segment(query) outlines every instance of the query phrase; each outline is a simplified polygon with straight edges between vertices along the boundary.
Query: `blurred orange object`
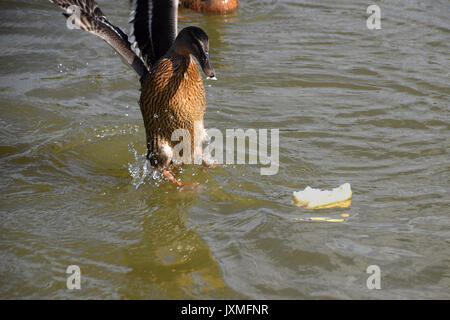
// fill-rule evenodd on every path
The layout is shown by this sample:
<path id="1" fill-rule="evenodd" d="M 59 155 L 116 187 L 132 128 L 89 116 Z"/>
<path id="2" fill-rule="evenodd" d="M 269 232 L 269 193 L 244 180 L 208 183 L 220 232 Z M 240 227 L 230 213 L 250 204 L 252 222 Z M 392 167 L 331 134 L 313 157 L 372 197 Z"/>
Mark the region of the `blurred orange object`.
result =
<path id="1" fill-rule="evenodd" d="M 179 4 L 182 7 L 190 9 L 194 11 L 205 13 L 220 14 L 225 14 L 233 12 L 238 6 L 238 0 L 180 0 Z"/>

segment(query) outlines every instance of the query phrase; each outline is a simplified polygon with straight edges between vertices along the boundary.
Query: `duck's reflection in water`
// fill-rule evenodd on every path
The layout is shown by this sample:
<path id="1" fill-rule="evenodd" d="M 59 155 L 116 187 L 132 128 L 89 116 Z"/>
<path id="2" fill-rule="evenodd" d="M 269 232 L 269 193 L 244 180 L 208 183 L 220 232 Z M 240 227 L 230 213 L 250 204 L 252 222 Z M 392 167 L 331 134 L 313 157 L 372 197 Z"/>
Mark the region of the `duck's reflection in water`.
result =
<path id="1" fill-rule="evenodd" d="M 142 230 L 142 235 L 137 242 L 131 245 L 123 252 L 127 266 L 132 269 L 125 277 L 126 286 L 118 291 L 124 299 L 140 299 L 165 298 L 169 299 L 212 298 L 221 298 L 231 295 L 222 278 L 220 267 L 213 257 L 210 249 L 197 232 L 188 226 L 188 209 L 196 200 L 198 196 L 195 191 L 178 191 L 171 187 L 168 192 L 155 192 L 143 202 L 149 210 L 148 214 L 141 218 Z M 165 189 L 162 184 L 158 189 Z"/>

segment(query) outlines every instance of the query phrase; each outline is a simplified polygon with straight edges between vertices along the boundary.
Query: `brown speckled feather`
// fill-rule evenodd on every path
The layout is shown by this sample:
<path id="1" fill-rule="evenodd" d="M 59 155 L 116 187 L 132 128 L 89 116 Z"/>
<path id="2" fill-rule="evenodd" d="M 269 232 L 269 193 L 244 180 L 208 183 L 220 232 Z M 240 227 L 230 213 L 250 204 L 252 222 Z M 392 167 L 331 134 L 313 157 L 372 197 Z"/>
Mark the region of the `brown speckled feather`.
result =
<path id="1" fill-rule="evenodd" d="M 203 121 L 206 105 L 205 92 L 202 80 L 196 64 L 192 58 L 176 57 L 166 56 L 155 64 L 150 73 L 143 84 L 140 102 L 140 105 L 146 130 L 149 158 L 152 164 L 158 167 L 167 166 L 169 159 L 164 158 L 164 152 L 161 152 L 161 148 L 166 143 L 172 147 L 179 142 L 171 142 L 172 133 L 177 129 L 187 129 L 191 135 L 192 140 L 194 137 L 194 125 L 195 121 Z M 194 147 L 193 139 L 190 146 Z"/>

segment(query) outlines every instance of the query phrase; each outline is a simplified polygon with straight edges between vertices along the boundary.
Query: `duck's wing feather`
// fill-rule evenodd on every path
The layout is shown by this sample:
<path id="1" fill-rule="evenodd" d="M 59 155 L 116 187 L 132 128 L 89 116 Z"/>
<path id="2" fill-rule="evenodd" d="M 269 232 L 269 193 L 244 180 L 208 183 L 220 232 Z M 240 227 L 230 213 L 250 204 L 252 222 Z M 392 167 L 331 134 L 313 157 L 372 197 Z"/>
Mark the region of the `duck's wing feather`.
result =
<path id="1" fill-rule="evenodd" d="M 133 0 L 133 9 L 131 16 L 130 23 L 132 24 L 131 33 L 140 52 L 142 59 L 149 68 L 165 54 L 171 46 L 176 38 L 177 32 L 178 6 L 178 0 Z"/>
<path id="2" fill-rule="evenodd" d="M 104 40 L 117 51 L 138 74 L 142 78 L 149 72 L 143 62 L 132 49 L 127 34 L 120 29 L 109 22 L 94 0 L 50 0 L 50 2 L 54 3 L 66 11 L 63 15 L 68 19 L 68 23 L 72 23 L 84 30 L 98 36 Z"/>

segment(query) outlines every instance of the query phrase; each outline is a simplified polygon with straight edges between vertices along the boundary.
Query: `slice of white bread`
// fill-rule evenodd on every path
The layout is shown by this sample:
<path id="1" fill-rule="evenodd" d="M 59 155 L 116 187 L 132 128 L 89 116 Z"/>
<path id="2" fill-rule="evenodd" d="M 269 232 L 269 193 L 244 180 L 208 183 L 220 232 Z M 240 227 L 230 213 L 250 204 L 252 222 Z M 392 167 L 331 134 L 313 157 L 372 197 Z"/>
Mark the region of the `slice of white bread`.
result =
<path id="1" fill-rule="evenodd" d="M 352 194 L 351 187 L 349 183 L 344 184 L 331 190 L 327 190 L 315 189 L 308 186 L 303 191 L 293 192 L 294 199 L 294 203 L 299 206 L 304 207 L 308 209 L 315 209 L 335 207 L 347 207 L 351 204 L 351 200 Z"/>

